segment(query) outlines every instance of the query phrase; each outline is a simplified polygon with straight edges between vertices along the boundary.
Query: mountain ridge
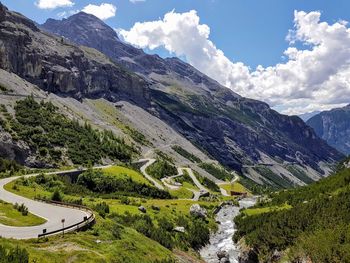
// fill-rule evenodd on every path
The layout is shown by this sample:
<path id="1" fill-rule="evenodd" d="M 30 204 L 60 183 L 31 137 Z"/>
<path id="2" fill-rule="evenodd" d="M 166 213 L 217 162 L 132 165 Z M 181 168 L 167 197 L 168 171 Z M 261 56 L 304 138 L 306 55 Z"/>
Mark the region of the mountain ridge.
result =
<path id="1" fill-rule="evenodd" d="M 73 97 L 79 100 L 86 98 L 104 98 L 112 102 L 123 100 L 130 102 L 164 121 L 188 140 L 224 165 L 254 179 L 262 179 L 267 183 L 272 180 L 261 174 L 256 178 L 245 172 L 244 166 L 270 162 L 277 167 L 274 173 L 278 180 L 286 180 L 292 185 L 305 183 L 286 168 L 284 163 L 297 166 L 305 171 L 313 170 L 314 178 L 319 178 L 328 173 L 321 164 L 331 166 L 343 156 L 317 137 L 315 133 L 299 118 L 282 115 L 271 109 L 266 103 L 241 97 L 177 58 L 164 59 L 154 55 L 149 55 L 120 41 L 110 29 L 111 38 L 105 39 L 107 43 L 125 50 L 131 49 L 128 54 L 136 53 L 141 55 L 127 57 L 109 57 L 95 50 L 93 44 L 101 41 L 93 33 L 90 37 L 91 25 L 88 32 L 80 32 L 91 47 L 73 45 L 74 39 L 69 36 L 69 32 L 76 32 L 73 26 L 68 24 L 69 19 L 64 20 L 60 36 L 54 36 L 39 29 L 31 22 L 0 6 L 3 17 L 0 21 L 0 39 L 4 47 L 1 52 L 0 68 L 15 73 L 46 91 L 55 93 L 63 97 Z M 89 15 L 92 21 L 100 26 L 103 22 Z M 62 37 L 63 28 L 71 30 Z M 57 23 L 50 20 L 50 24 L 58 27 Z M 12 52 L 15 45 L 20 52 Z M 85 27 L 90 25 L 84 21 Z M 105 50 L 109 46 L 104 44 Z M 75 18 L 83 14 L 77 14 Z"/>

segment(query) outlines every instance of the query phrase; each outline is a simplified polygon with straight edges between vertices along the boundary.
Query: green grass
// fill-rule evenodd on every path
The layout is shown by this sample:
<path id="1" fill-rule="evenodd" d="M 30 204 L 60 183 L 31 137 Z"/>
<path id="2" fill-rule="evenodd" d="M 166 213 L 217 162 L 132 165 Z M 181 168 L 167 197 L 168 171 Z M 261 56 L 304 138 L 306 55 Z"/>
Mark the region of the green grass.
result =
<path id="1" fill-rule="evenodd" d="M 51 194 L 50 192 L 46 191 L 41 187 L 39 186 L 35 188 L 22 186 L 23 185 L 18 185 L 17 186 L 16 181 L 12 181 L 4 186 L 4 189 L 15 194 L 32 199 L 33 199 L 39 196 L 43 198 L 50 198 Z"/>
<path id="2" fill-rule="evenodd" d="M 104 219 L 97 215 L 97 223 L 93 228 L 95 229 L 84 232 L 80 232 L 67 234 L 63 240 L 61 236 L 50 237 L 48 242 L 26 241 L 11 241 L 13 245 L 18 245 L 27 249 L 30 255 L 30 262 L 41 262 L 45 263 L 62 262 L 130 262 L 147 262 L 154 262 L 154 260 L 164 260 L 173 256 L 172 252 L 162 246 L 158 243 L 144 236 L 133 229 L 125 227 L 119 240 L 114 240 L 111 236 L 108 226 L 110 219 Z M 84 197 L 82 202 L 87 206 L 92 207 L 102 201 L 107 203 L 110 207 L 111 213 L 124 214 L 126 211 L 134 214 L 139 214 L 138 205 L 129 205 L 121 204 L 121 200 Z M 28 186 L 17 185 L 17 190 L 13 189 L 14 182 L 5 185 L 5 189 L 16 194 L 30 198 L 40 195 L 41 196 L 50 197 L 51 193 L 44 190 L 40 185 L 35 188 Z M 149 211 L 148 213 L 152 214 L 151 203 L 145 205 Z M 0 245 L 9 241 L 5 239 L 0 239 Z M 95 243 L 97 239 L 102 241 L 100 244 Z M 68 198 L 74 198 L 74 196 L 64 195 Z M 140 199 L 135 198 L 140 203 Z M 134 200 L 134 198 L 129 199 Z"/>
<path id="3" fill-rule="evenodd" d="M 159 218 L 165 218 L 173 221 L 181 215 L 189 215 L 189 211 L 191 206 L 196 203 L 207 209 L 210 215 L 209 222 L 211 229 L 215 229 L 216 225 L 212 215 L 215 208 L 219 203 L 219 201 L 213 202 L 170 199 L 148 199 L 136 197 L 128 197 L 130 203 L 126 204 L 118 199 L 106 199 L 86 196 L 82 198 L 83 204 L 93 208 L 99 203 L 104 202 L 109 205 L 110 211 L 105 220 L 96 212 L 97 222 L 93 229 L 85 232 L 70 233 L 63 238 L 59 236 L 50 237 L 48 241 L 41 240 L 38 244 L 36 240 L 30 241 L 14 241 L 12 245 L 18 245 L 27 249 L 30 255 L 30 262 L 42 262 L 46 263 L 57 262 L 153 262 L 157 260 L 162 263 L 166 259 L 175 257 L 173 253 L 156 242 L 128 227 L 124 227 L 121 238 L 117 240 L 111 237 L 111 231 L 109 226 L 113 220 L 108 216 L 115 214 L 122 215 L 127 212 L 136 215 L 140 215 L 139 206 L 142 205 L 146 208 L 148 214 L 156 223 Z M 32 198 L 38 195 L 50 197 L 52 193 L 48 192 L 41 186 L 35 186 L 32 183 L 27 186 L 17 184 L 17 190 L 13 189 L 15 183 L 11 182 L 5 186 L 5 189 L 20 195 Z M 184 188 L 175 193 L 182 197 L 193 197 L 188 195 L 189 191 Z M 124 171 L 128 168 L 118 166 L 110 168 Z M 77 196 L 65 194 L 64 198 L 77 198 Z M 0 245 L 6 240 L 0 239 Z M 101 240 L 100 244 L 96 244 L 96 240 Z"/>
<path id="4" fill-rule="evenodd" d="M 253 208 L 244 210 L 242 213 L 247 216 L 251 216 L 274 211 L 278 211 L 286 209 L 291 209 L 292 207 L 292 206 L 288 204 L 283 204 L 285 205 L 277 206 L 267 207 L 257 208 Z"/>
<path id="5" fill-rule="evenodd" d="M 61 235 L 50 237 L 46 242 L 44 239 L 37 241 L 36 239 L 24 241 L 18 240 L 11 240 L 11 245 L 15 246 L 17 245 L 26 249 L 29 253 L 29 262 L 52 263 L 64 263 L 69 262 L 76 263 L 80 262 L 93 263 L 116 262 L 116 263 L 131 262 L 145 262 L 150 263 L 156 260 L 161 261 L 173 257 L 173 253 L 156 242 L 150 239 L 130 228 L 125 227 L 119 240 L 112 239 L 107 231 L 103 230 L 104 224 L 108 224 L 108 220 L 99 220 L 92 230 L 81 232 L 66 234 L 63 239 Z M 0 245 L 9 245 L 9 239 L 0 239 Z M 96 243 L 96 240 L 100 240 L 102 243 Z M 95 237 L 96 230 L 99 234 Z"/>
<path id="6" fill-rule="evenodd" d="M 231 190 L 232 191 L 242 193 L 247 193 L 249 192 L 243 185 L 238 182 L 234 182 L 233 186 L 233 188 L 231 183 L 224 184 L 221 184 L 220 187 L 224 189 L 229 195 Z"/>
<path id="7" fill-rule="evenodd" d="M 200 163 L 201 161 L 202 160 L 193 154 L 187 151 L 183 148 L 181 146 L 175 145 L 176 146 L 172 146 L 172 149 L 187 159 L 195 163 Z"/>
<path id="8" fill-rule="evenodd" d="M 22 227 L 27 226 L 33 226 L 40 225 L 46 222 L 46 220 L 33 214 L 29 213 L 25 216 L 20 213 L 22 212 L 20 212 L 14 208 L 12 204 L 6 203 L 2 201 L 0 201 L 0 224 L 3 224 L 9 226 L 18 226 Z"/>
<path id="9" fill-rule="evenodd" d="M 292 182 L 288 179 L 282 176 L 277 175 L 277 174 L 272 171 L 267 167 L 263 166 L 257 166 L 253 168 L 261 175 L 265 178 L 269 180 L 271 182 L 272 186 L 278 188 L 276 189 L 286 188 L 290 188 L 294 186 Z"/>
<path id="10" fill-rule="evenodd" d="M 148 185 L 152 185 L 149 181 L 138 172 L 134 170 L 125 167 L 119 166 L 111 166 L 113 167 L 106 168 L 101 171 L 105 172 L 103 173 L 110 174 L 119 178 L 122 178 L 129 177 L 134 181 L 140 183 L 146 184 Z"/>
<path id="11" fill-rule="evenodd" d="M 169 190 L 170 194 L 174 197 L 181 199 L 191 199 L 193 197 L 193 193 L 189 190 L 183 187 L 179 188 L 181 189 L 175 190 Z"/>
<path id="12" fill-rule="evenodd" d="M 121 120 L 119 110 L 114 106 L 102 99 L 97 99 L 99 100 L 88 100 L 101 114 L 105 119 L 116 127 L 121 130 L 126 134 L 130 136 L 134 141 L 139 143 L 143 145 L 151 145 L 151 142 L 147 140 L 146 136 L 137 130 L 128 125 L 127 125 Z"/>

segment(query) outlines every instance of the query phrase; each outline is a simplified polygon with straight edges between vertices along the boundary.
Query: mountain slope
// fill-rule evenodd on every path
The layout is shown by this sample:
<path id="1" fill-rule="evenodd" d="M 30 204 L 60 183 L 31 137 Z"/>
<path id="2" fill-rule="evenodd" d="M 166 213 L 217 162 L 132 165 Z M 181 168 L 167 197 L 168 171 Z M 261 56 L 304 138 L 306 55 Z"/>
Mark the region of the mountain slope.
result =
<path id="1" fill-rule="evenodd" d="M 244 165 L 263 163 L 265 154 L 273 159 L 277 157 L 285 161 L 302 163 L 322 173 L 319 165 L 319 161 L 332 162 L 341 156 L 330 148 L 315 135 L 299 118 L 280 115 L 269 108 L 267 104 L 261 102 L 243 98 L 224 87 L 187 64 L 176 58 L 163 59 L 155 55 L 149 55 L 140 50 L 120 41 L 116 33 L 105 24 L 94 16 L 83 13 L 79 13 L 61 21 L 50 19 L 41 26 L 46 30 L 69 39 L 78 44 L 95 48 L 107 55 L 113 60 L 136 72 L 152 82 L 156 82 L 161 87 L 150 91 L 154 106 L 152 110 L 162 119 L 166 121 L 187 138 L 204 149 L 210 154 L 224 164 L 237 170 L 242 169 Z M 287 175 L 291 176 L 287 169 L 278 169 Z"/>
<path id="2" fill-rule="evenodd" d="M 313 128 L 317 135 L 326 141 L 332 146 L 341 152 L 348 155 L 350 154 L 350 105 L 342 108 L 337 108 L 329 111 L 325 111 L 318 114 L 307 121 L 308 125 Z"/>
<path id="3" fill-rule="evenodd" d="M 120 57 L 116 55 L 110 58 L 94 49 L 76 45 L 59 36 L 53 36 L 38 29 L 33 22 L 18 14 L 8 11 L 4 6 L 0 7 L 0 68 L 16 74 L 46 91 L 55 93 L 63 97 L 72 97 L 82 100 L 86 98 L 104 98 L 112 102 L 123 100 L 150 113 L 162 120 L 187 139 L 226 166 L 242 172 L 259 182 L 279 186 L 303 185 L 306 181 L 293 170 L 296 166 L 306 176 L 316 180 L 328 172 L 326 168 L 344 156 L 319 139 L 316 135 L 300 118 L 281 115 L 270 109 L 266 103 L 244 98 L 217 83 L 189 65 L 176 58 L 162 59 L 157 56 L 151 56 L 120 41 L 112 31 L 101 21 L 96 18 L 82 13 L 63 21 L 65 23 L 61 28 L 60 21 L 51 21 L 52 27 L 60 27 L 65 38 L 99 49 L 106 54 L 124 54 Z M 265 173 L 259 168 L 253 174 L 249 171 L 257 164 L 268 165 L 267 169 L 271 169 L 272 173 Z M 62 28 L 68 28 L 74 31 L 65 32 Z M 78 32 L 82 37 L 74 39 Z M 99 34 L 93 32 L 104 32 Z"/>
<path id="4" fill-rule="evenodd" d="M 285 191 L 275 192 L 252 208 L 244 211 L 235 220 L 238 229 L 234 236 L 235 241 L 241 240 L 245 245 L 246 250 L 242 255 L 241 262 L 350 262 L 350 226 L 349 221 L 350 209 L 349 205 L 350 195 L 350 169 L 344 164 L 339 171 L 333 175 L 307 186 Z"/>

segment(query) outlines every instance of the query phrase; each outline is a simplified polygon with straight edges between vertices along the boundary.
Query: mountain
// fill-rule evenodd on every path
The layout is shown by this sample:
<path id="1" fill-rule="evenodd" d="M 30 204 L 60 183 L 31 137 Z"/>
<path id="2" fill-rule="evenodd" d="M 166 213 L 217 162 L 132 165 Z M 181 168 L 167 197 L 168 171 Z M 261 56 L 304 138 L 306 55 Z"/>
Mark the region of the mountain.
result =
<path id="1" fill-rule="evenodd" d="M 121 132 L 135 135 L 135 132 L 148 133 L 152 131 L 152 138 L 162 147 L 161 143 L 171 145 L 181 141 L 202 156 L 208 155 L 225 166 L 244 174 L 259 183 L 282 187 L 305 184 L 311 180 L 316 180 L 329 173 L 330 169 L 343 155 L 328 145 L 316 135 L 314 131 L 299 118 L 282 115 L 271 109 L 266 103 L 241 97 L 177 58 L 162 59 L 158 56 L 146 54 L 142 51 L 122 42 L 113 30 L 94 16 L 80 13 L 62 21 L 50 20 L 39 29 L 32 21 L 17 13 L 11 12 L 1 4 L 0 9 L 0 68 L 7 72 L 13 73 L 28 82 L 37 86 L 50 97 L 64 104 L 64 109 L 74 107 L 74 116 L 80 116 L 79 111 L 84 112 L 84 118 L 89 118 L 99 125 L 108 121 L 108 126 Z M 122 126 L 112 113 L 115 109 L 98 108 L 95 101 L 102 98 L 106 106 L 118 102 L 126 106 L 117 113 L 128 119 L 129 124 Z M 164 129 L 159 132 L 153 122 L 161 123 Z M 149 150 L 151 142 L 147 145 L 140 144 L 141 149 Z M 128 129 L 133 124 L 133 133 Z M 101 113 L 109 115 L 102 118 Z M 95 109 L 92 114 L 92 103 Z"/>
<path id="2" fill-rule="evenodd" d="M 241 254 L 240 262 L 350 262 L 349 244 L 350 227 L 349 220 L 350 208 L 348 204 L 350 197 L 350 170 L 347 164 L 342 164 L 336 173 L 315 183 L 303 187 L 272 193 L 255 206 L 242 212 L 235 220 L 237 230 L 234 235 L 234 241 L 242 240 L 239 243 L 244 250 Z"/>
<path id="3" fill-rule="evenodd" d="M 311 118 L 316 115 L 320 113 L 320 111 L 313 111 L 311 112 L 310 112 L 298 115 L 304 122 L 306 122 Z"/>
<path id="4" fill-rule="evenodd" d="M 308 125 L 313 128 L 317 135 L 322 138 L 335 148 L 339 151 L 347 155 L 350 155 L 350 105 L 342 108 L 338 108 L 327 111 L 322 112 L 311 118 L 307 122 Z"/>

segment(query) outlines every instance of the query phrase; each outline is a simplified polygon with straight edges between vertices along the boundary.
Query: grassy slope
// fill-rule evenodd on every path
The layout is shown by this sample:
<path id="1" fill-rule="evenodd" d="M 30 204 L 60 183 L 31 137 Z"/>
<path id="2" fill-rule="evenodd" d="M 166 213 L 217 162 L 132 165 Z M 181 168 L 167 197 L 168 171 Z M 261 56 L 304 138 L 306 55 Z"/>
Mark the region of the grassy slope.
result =
<path id="1" fill-rule="evenodd" d="M 111 167 L 103 169 L 103 171 L 104 173 L 113 175 L 119 178 L 122 178 L 129 177 L 134 181 L 140 183 L 146 184 L 148 185 L 152 185 L 148 180 L 139 173 L 134 170 L 125 167 L 119 166 L 114 166 L 112 167 Z"/>
<path id="2" fill-rule="evenodd" d="M 142 262 L 151 262 L 168 258 L 174 256 L 173 253 L 154 241 L 149 239 L 141 234 L 130 228 L 125 228 L 120 240 L 112 240 L 109 238 L 108 223 L 109 219 L 104 219 L 98 216 L 97 223 L 91 231 L 74 233 L 69 234 L 63 239 L 59 237 L 50 237 L 49 241 L 38 244 L 34 241 L 14 241 L 14 244 L 19 244 L 28 249 L 31 259 L 39 259 L 44 258 L 43 262 L 66 262 L 70 260 L 73 262 L 101 262 L 109 262 L 113 259 L 118 260 L 112 262 Z M 126 212 L 133 214 L 140 214 L 138 207 L 141 203 L 147 210 L 147 214 L 153 218 L 161 216 L 168 219 L 172 219 L 181 214 L 188 215 L 192 204 L 197 203 L 206 208 L 211 212 L 220 202 L 206 202 L 204 201 L 196 202 L 189 200 L 165 200 L 134 198 L 129 198 L 131 204 L 123 204 L 120 200 L 85 197 L 82 199 L 84 204 L 92 208 L 97 204 L 101 202 L 106 202 L 110 208 L 110 213 L 123 214 Z M 38 195 L 49 198 L 52 194 L 39 185 L 34 188 L 29 186 L 17 185 L 17 190 L 13 189 L 14 181 L 4 186 L 7 190 L 29 198 L 33 198 Z M 130 169 L 117 167 L 117 171 L 123 170 L 124 172 Z M 211 227 L 215 227 L 214 221 L 210 218 Z M 78 198 L 75 196 L 65 195 L 66 198 Z M 101 240 L 102 244 L 96 244 L 97 239 Z M 135 171 L 134 178 L 140 178 Z M 7 241 L 0 239 L 0 244 Z M 160 210 L 152 209 L 157 206 Z M 98 236 L 94 235 L 98 232 Z"/>
<path id="3" fill-rule="evenodd" d="M 252 208 L 244 210 L 242 213 L 243 214 L 247 216 L 259 215 L 259 214 L 272 212 L 281 210 L 286 209 L 291 209 L 292 207 L 292 206 L 288 204 L 283 204 L 285 205 L 278 206 L 274 206 L 258 208 Z"/>
<path id="4" fill-rule="evenodd" d="M 189 190 L 183 187 L 179 188 L 181 189 L 175 190 L 169 190 L 169 191 L 171 195 L 171 196 L 181 199 L 189 199 L 193 197 L 193 193 Z"/>
<path id="5" fill-rule="evenodd" d="M 172 252 L 168 250 L 156 242 L 142 235 L 130 228 L 125 228 L 120 240 L 110 240 L 108 230 L 106 234 L 106 226 L 109 220 L 98 217 L 97 224 L 92 231 L 74 233 L 68 234 L 63 240 L 59 237 L 51 237 L 49 241 L 39 245 L 34 241 L 15 241 L 15 244 L 20 244 L 29 250 L 31 259 L 40 259 L 40 262 L 66 262 L 74 260 L 70 262 L 81 262 L 82 259 L 85 262 L 111 262 L 112 258 L 116 262 L 137 262 L 142 258 L 146 262 L 152 262 L 157 259 L 159 260 L 168 258 L 172 256 Z M 93 198 L 84 198 L 83 203 L 93 208 L 98 203 L 104 201 L 110 205 L 111 213 L 123 214 L 127 211 L 135 214 L 139 213 L 137 206 L 121 204 L 119 200 Z M 45 190 L 41 187 L 34 188 L 23 186 L 17 186 L 17 190 L 12 189 L 14 183 L 12 182 L 5 186 L 5 189 L 29 198 L 33 198 L 38 195 L 43 196 L 50 197 L 51 193 Z M 101 234 L 94 236 L 95 228 Z M 97 239 L 101 240 L 102 244 L 96 244 Z M 151 203 L 145 206 L 150 209 Z M 69 198 L 75 198 L 72 196 L 65 196 Z M 0 244 L 7 241 L 3 239 Z"/>
<path id="6" fill-rule="evenodd" d="M 230 183 L 220 185 L 220 187 L 227 191 L 227 193 L 230 193 L 231 190 L 235 192 L 244 193 L 249 192 L 243 185 L 238 182 L 236 182 L 233 184 L 233 188 L 232 189 L 232 184 Z"/>
<path id="7" fill-rule="evenodd" d="M 12 204 L 5 203 L 1 201 L 0 202 L 0 224 L 2 224 L 10 226 L 33 226 L 40 225 L 46 222 L 46 220 L 30 213 L 27 214 L 29 215 L 23 216 L 19 211 L 14 208 Z"/>

